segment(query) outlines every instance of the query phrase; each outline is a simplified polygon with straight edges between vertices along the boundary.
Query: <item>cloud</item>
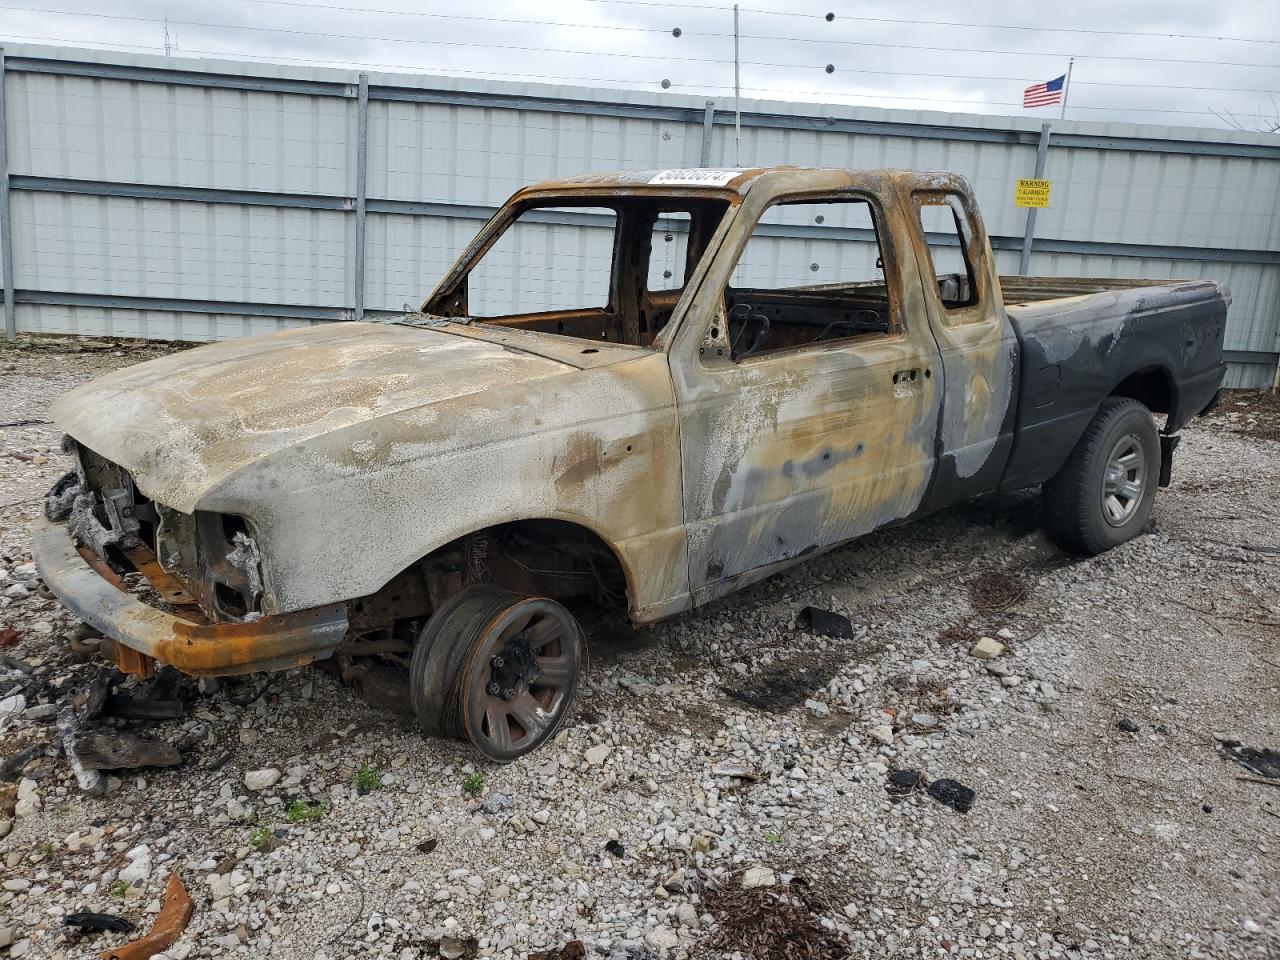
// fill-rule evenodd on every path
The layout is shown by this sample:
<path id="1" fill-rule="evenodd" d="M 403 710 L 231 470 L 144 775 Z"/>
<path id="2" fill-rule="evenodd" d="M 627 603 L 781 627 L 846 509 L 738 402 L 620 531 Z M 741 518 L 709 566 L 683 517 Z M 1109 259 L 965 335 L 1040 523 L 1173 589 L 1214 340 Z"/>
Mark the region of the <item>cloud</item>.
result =
<path id="1" fill-rule="evenodd" d="M 1194 39 L 1174 33 L 1260 39 L 1259 28 L 1276 30 L 1249 0 L 1223 0 L 1214 6 L 1188 0 L 1077 0 L 1067 8 L 1037 8 L 1008 0 L 969 5 L 920 0 L 907 5 L 881 0 L 853 3 L 829 1 L 793 16 L 779 0 L 758 0 L 740 13 L 743 96 L 1051 118 L 1057 109 L 1021 110 L 1023 87 L 1065 73 L 1069 56 L 1076 56 L 1068 114 L 1071 118 L 1222 127 L 1211 111 L 1270 115 L 1280 91 L 1280 42 Z M 573 0 L 551 5 L 506 1 L 473 8 L 431 0 L 369 0 L 369 10 L 353 0 L 215 0 L 179 6 L 159 0 L 121 0 L 107 8 L 84 0 L 32 0 L 5 6 L 8 37 L 159 53 L 164 50 L 164 18 L 178 55 L 271 60 L 286 62 L 643 89 L 700 94 L 725 102 L 733 93 L 732 12 L 725 6 Z M 1080 32 L 1034 29 L 1038 21 L 1079 28 Z"/>

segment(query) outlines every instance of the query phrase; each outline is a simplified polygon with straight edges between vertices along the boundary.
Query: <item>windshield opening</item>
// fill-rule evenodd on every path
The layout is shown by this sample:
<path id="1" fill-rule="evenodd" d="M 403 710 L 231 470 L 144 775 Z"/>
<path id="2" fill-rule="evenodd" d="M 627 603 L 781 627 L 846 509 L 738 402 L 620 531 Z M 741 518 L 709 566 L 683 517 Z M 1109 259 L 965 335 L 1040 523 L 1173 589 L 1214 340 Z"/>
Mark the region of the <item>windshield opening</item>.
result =
<path id="1" fill-rule="evenodd" d="M 729 204 L 726 200 L 695 197 L 559 197 L 526 204 L 499 229 L 456 282 L 433 297 L 426 310 L 439 316 L 466 317 L 477 323 L 563 335 L 589 340 L 649 347 L 664 328 Z"/>

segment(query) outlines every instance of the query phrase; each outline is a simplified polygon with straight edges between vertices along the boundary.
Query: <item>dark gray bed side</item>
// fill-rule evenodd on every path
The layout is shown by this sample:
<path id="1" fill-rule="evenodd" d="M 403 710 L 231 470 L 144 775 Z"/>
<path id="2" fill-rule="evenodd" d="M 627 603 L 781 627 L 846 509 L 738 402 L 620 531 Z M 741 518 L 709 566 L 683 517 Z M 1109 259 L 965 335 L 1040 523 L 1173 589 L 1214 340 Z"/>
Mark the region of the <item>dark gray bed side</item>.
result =
<path id="1" fill-rule="evenodd" d="M 1167 414 L 1164 435 L 1174 434 L 1213 402 L 1223 379 L 1222 345 L 1230 296 L 1224 287 L 1210 280 L 1158 283 L 1006 307 L 1021 348 L 1022 368 L 1014 446 L 1000 488 L 1015 489 L 1044 482 L 1058 471 L 1106 396 L 1128 396 L 1142 401 L 1154 412 Z"/>

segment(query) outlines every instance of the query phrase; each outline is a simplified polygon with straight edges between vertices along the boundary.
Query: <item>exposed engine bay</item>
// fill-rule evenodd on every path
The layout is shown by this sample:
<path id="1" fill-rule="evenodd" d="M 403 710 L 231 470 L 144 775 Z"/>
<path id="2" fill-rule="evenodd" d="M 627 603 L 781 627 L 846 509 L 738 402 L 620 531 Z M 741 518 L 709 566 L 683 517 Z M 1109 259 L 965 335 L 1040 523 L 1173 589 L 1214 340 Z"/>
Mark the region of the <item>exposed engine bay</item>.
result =
<path id="1" fill-rule="evenodd" d="M 145 584 L 129 584 L 140 590 L 150 587 L 162 603 L 191 615 L 197 611 L 208 622 L 247 622 L 267 614 L 258 546 L 244 518 L 200 511 L 191 516 L 156 503 L 140 492 L 127 471 L 67 437 L 63 449 L 75 458 L 76 469 L 62 477 L 46 496 L 46 516 L 55 521 L 66 519 L 75 543 L 121 577 L 145 580 Z"/>

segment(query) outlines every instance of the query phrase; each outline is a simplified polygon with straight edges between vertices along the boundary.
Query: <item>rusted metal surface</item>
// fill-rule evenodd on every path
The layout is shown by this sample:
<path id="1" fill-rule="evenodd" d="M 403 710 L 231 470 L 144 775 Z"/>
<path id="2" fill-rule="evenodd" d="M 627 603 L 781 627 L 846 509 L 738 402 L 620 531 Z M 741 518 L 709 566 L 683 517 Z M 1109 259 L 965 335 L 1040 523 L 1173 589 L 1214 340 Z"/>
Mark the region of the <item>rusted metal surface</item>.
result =
<path id="1" fill-rule="evenodd" d="M 121 672 L 135 677 L 140 680 L 147 680 L 154 676 L 156 671 L 156 659 L 150 656 L 122 643 L 112 641 L 107 648 L 110 658 Z"/>
<path id="2" fill-rule="evenodd" d="M 192 918 L 195 907 L 186 889 L 177 873 L 171 873 L 161 908 L 148 934 L 121 946 L 103 951 L 100 955 L 103 960 L 146 960 L 169 947 L 180 937 Z"/>
<path id="3" fill-rule="evenodd" d="M 1115 352 L 1079 357 L 1109 336 L 1133 344 L 1160 302 L 1204 349 L 1187 347 L 1198 399 L 1213 375 L 1222 330 L 1190 331 L 1205 305 L 1226 312 L 1216 285 L 1170 284 L 1134 291 L 1126 285 L 1005 280 L 1023 305 L 1006 310 L 987 234 L 966 181 L 946 173 L 772 168 L 720 173 L 650 172 L 576 178 L 533 186 L 515 195 L 473 241 L 422 306 L 391 323 L 334 324 L 212 345 L 124 369 L 72 391 L 55 403 L 54 417 L 82 446 L 118 469 L 111 481 L 154 502 L 167 547 L 179 557 L 197 527 L 206 571 L 242 572 L 243 608 L 238 622 L 198 623 L 111 601 L 109 616 L 80 602 L 85 619 L 134 648 L 190 672 L 216 674 L 306 661 L 332 653 L 348 620 L 363 641 L 388 639 L 395 620 L 422 618 L 448 594 L 481 578 L 464 546 L 479 533 L 552 520 L 584 533 L 581 550 L 546 554 L 535 544 L 489 555 L 483 576 L 555 595 L 614 592 L 600 571 L 600 551 L 621 571 L 631 618 L 649 622 L 706 601 L 846 540 L 993 488 L 1005 478 L 1028 380 L 1058 360 L 1023 370 L 1018 332 L 1093 377 Z M 766 210 L 780 201 L 864 200 L 873 211 L 884 280 L 858 289 L 884 303 L 885 329 L 734 357 L 726 292 L 741 252 Z M 467 315 L 469 274 L 504 229 L 531 207 L 610 206 L 618 221 L 607 305 L 479 320 Z M 660 213 L 690 217 L 685 283 L 677 290 L 646 290 L 653 227 Z M 967 278 L 936 277 L 920 210 L 940 204 L 956 213 L 971 270 Z M 158 577 L 173 570 L 161 549 L 161 565 L 142 555 L 135 563 L 161 591 L 183 589 L 216 621 L 233 615 L 208 583 Z M 66 566 L 55 543 L 50 584 L 57 593 L 93 590 Z M 1083 417 L 1116 383 L 1063 387 Z M 839 295 L 836 288 L 818 285 L 785 291 L 794 308 Z M 1047 416 L 1053 446 L 1075 442 Z M 1061 321 L 1064 314 L 1095 326 L 1087 335 Z M 963 284 L 970 297 L 943 299 L 941 292 Z"/>
<path id="4" fill-rule="evenodd" d="M 211 624 L 190 622 L 150 606 L 109 582 L 75 549 L 65 525 L 41 521 L 33 533 L 34 553 L 44 581 L 80 618 L 113 639 L 119 655 L 128 658 L 134 654 L 171 665 L 193 676 L 219 676 L 295 666 L 329 656 L 345 636 L 347 621 L 345 606 L 334 604 L 286 615 L 264 617 L 251 621 Z"/>
<path id="5" fill-rule="evenodd" d="M 138 573 L 142 575 L 165 603 L 180 609 L 182 617 L 197 623 L 207 622 L 196 601 L 178 579 L 163 569 L 152 551 L 142 546 L 123 551 Z"/>
<path id="6" fill-rule="evenodd" d="M 94 571 L 112 586 L 121 591 L 127 591 L 125 583 L 115 571 L 104 561 L 98 558 L 87 546 L 76 546 L 76 552 Z"/>

